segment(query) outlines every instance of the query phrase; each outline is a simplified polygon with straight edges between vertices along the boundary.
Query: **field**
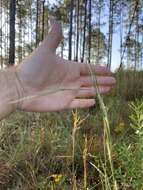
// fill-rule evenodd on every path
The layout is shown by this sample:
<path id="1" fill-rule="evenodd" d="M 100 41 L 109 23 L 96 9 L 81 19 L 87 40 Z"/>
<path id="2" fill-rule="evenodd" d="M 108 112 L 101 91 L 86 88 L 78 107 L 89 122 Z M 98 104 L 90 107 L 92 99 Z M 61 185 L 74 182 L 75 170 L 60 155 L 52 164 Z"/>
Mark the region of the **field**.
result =
<path id="1" fill-rule="evenodd" d="M 66 111 L 58 113 L 47 113 L 43 114 L 37 113 L 28 113 L 18 112 L 0 122 L 0 190 L 6 190 L 10 189 L 17 190 L 59 190 L 74 189 L 80 190 L 84 189 L 93 190 L 93 189 L 106 190 L 142 190 L 143 188 L 143 100 L 143 72 L 125 71 L 115 73 L 117 80 L 117 85 L 110 95 L 106 97 L 97 99 L 97 103 L 95 107 L 91 109 Z M 102 99 L 106 106 L 102 105 Z M 108 119 L 106 114 L 108 114 Z"/>

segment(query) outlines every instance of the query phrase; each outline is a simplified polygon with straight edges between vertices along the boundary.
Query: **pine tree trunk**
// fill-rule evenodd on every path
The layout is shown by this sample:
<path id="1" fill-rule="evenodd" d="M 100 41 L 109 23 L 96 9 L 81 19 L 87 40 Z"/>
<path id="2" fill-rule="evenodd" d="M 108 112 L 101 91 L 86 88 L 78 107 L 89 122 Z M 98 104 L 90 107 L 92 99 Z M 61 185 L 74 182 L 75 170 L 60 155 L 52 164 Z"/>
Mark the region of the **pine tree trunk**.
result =
<path id="1" fill-rule="evenodd" d="M 85 7 L 84 8 L 84 23 L 83 32 L 84 30 L 83 35 L 83 44 L 82 55 L 81 62 L 84 62 L 85 52 L 85 44 L 86 38 L 85 40 L 86 36 L 86 32 L 87 20 L 87 0 L 84 0 Z"/>
<path id="2" fill-rule="evenodd" d="M 19 39 L 18 55 L 18 59 L 19 63 L 21 62 L 23 55 L 23 49 L 22 44 L 23 46 L 22 42 L 23 44 L 22 37 L 22 24 L 21 11 L 21 6 L 20 1 L 18 5 L 17 4 L 19 11 L 18 9 L 19 13 L 19 24 L 18 28 L 19 26 L 19 31 L 18 35 Z"/>
<path id="3" fill-rule="evenodd" d="M 123 45 L 123 18 L 122 7 L 122 3 L 123 3 L 121 0 L 120 5 L 120 66 L 122 61 Z"/>
<path id="4" fill-rule="evenodd" d="M 77 17 L 76 12 L 74 12 L 73 19 L 73 30 L 72 39 L 73 37 L 72 41 L 73 39 L 72 46 L 72 50 L 74 54 L 75 55 L 71 55 L 74 57 L 74 61 L 76 58 L 76 46 L 77 42 L 76 44 L 76 38 L 77 36 L 75 31 L 77 30 Z"/>
<path id="5" fill-rule="evenodd" d="M 91 61 L 91 39 L 92 27 L 91 24 L 92 26 L 91 22 L 92 16 L 91 10 L 92 12 L 92 2 L 93 1 L 89 0 L 89 29 L 88 42 L 88 63 L 92 62 Z"/>
<path id="6" fill-rule="evenodd" d="M 107 67 L 110 68 L 111 68 L 112 56 L 112 47 L 113 33 L 113 0 L 110 0 L 109 16 L 109 30 L 108 45 L 108 54 Z"/>
<path id="7" fill-rule="evenodd" d="M 33 34 L 32 36 L 33 32 L 33 18 L 32 9 L 30 7 L 30 13 L 29 17 L 30 23 L 30 34 L 31 32 L 30 37 L 30 46 L 31 48 L 30 47 L 32 53 L 33 48 Z"/>
<path id="8" fill-rule="evenodd" d="M 100 40 L 101 42 L 100 37 L 100 32 L 101 18 L 101 0 L 99 0 L 98 3 L 99 4 L 98 9 L 98 24 L 97 37 L 97 53 L 96 60 L 96 64 L 99 64 L 100 56 Z"/>
<path id="9" fill-rule="evenodd" d="M 75 60 L 78 61 L 78 57 L 79 47 L 79 8 L 80 4 L 79 0 L 77 0 L 77 30 L 76 35 L 77 33 L 76 40 L 76 55 Z"/>
<path id="10" fill-rule="evenodd" d="M 140 7 L 139 9 L 140 4 L 139 3 L 137 8 L 136 15 L 136 39 L 135 43 L 136 41 L 135 47 L 136 45 L 135 52 L 135 70 L 139 68 L 140 64 L 139 61 L 140 63 L 139 56 L 140 52 L 139 41 L 139 17 Z"/>
<path id="11" fill-rule="evenodd" d="M 9 63 L 10 65 L 14 65 L 15 61 L 15 25 L 16 9 L 16 0 L 10 0 L 10 42 L 9 57 Z"/>
<path id="12" fill-rule="evenodd" d="M 39 0 L 37 0 L 36 5 L 36 48 L 38 46 L 40 41 L 39 36 Z"/>
<path id="13" fill-rule="evenodd" d="M 70 9 L 70 23 L 69 36 L 69 52 L 68 59 L 71 60 L 72 58 L 72 39 L 73 25 L 73 12 L 74 4 L 73 0 L 71 0 Z"/>
<path id="14" fill-rule="evenodd" d="M 44 39 L 45 29 L 45 0 L 43 0 L 42 6 L 43 6 L 42 20 L 42 41 Z"/>

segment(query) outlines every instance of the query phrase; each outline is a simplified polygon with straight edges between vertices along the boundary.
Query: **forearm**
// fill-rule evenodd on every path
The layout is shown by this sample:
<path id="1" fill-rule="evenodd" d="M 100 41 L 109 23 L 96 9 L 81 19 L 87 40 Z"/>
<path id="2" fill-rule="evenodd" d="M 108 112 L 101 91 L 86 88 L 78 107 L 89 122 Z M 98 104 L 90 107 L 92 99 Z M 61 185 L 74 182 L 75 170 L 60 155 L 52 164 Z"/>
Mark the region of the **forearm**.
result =
<path id="1" fill-rule="evenodd" d="M 15 72 L 15 68 L 13 66 L 12 68 L 4 70 L 0 70 L 0 120 L 2 119 L 8 115 L 16 110 L 18 105 L 10 103 L 12 102 L 10 101 L 17 100 L 19 97 L 18 88 L 18 84 Z"/>

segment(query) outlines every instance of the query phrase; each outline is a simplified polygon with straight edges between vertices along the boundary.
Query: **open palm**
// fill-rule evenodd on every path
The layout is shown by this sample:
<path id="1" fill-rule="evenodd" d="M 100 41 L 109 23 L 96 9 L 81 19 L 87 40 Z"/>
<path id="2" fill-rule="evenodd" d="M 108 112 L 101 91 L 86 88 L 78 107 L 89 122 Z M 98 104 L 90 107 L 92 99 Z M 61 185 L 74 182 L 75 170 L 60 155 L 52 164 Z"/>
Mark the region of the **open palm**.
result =
<path id="1" fill-rule="evenodd" d="M 20 109 L 27 111 L 36 111 L 40 112 L 51 111 L 59 111 L 64 109 L 89 107 L 95 105 L 95 100 L 88 98 L 95 96 L 96 92 L 90 74 L 89 66 L 86 64 L 65 60 L 56 55 L 56 49 L 62 39 L 62 30 L 61 26 L 59 22 L 51 18 L 51 29 L 47 37 L 41 44 L 28 58 L 24 60 L 22 64 L 18 66 L 16 71 L 19 82 L 21 98 L 26 97 L 37 95 L 37 97 L 32 99 L 23 100 L 20 105 Z M 100 66 L 96 66 L 92 65 L 92 70 L 96 75 L 99 89 L 101 93 L 105 93 L 109 92 L 111 88 L 115 83 L 115 79 L 111 75 L 110 71 L 104 67 Z M 47 93 L 51 90 L 52 89 L 51 93 Z"/>

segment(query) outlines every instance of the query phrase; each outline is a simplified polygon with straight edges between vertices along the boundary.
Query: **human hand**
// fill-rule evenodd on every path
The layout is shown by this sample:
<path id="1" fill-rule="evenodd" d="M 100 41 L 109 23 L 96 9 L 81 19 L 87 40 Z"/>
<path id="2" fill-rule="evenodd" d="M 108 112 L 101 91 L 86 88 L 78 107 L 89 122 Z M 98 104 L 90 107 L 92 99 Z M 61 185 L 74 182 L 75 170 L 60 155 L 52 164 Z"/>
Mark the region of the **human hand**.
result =
<path id="1" fill-rule="evenodd" d="M 19 109 L 26 111 L 46 112 L 49 111 L 58 111 L 66 109 L 79 108 L 84 108 L 92 106 L 95 104 L 95 100 L 89 98 L 96 96 L 96 91 L 91 77 L 91 73 L 88 64 L 79 63 L 72 61 L 65 60 L 56 55 L 56 49 L 61 41 L 63 36 L 62 35 L 62 30 L 61 26 L 59 22 L 51 18 L 51 29 L 47 37 L 35 51 L 16 68 L 16 72 L 18 80 L 18 89 L 20 96 L 21 101 L 19 105 Z M 101 94 L 105 94 L 109 92 L 115 83 L 115 79 L 111 76 L 111 72 L 106 68 L 98 65 L 91 65 L 92 70 L 96 75 L 99 91 Z M 48 92 L 52 89 L 51 93 Z M 29 98 L 34 97 L 36 98 Z"/>

